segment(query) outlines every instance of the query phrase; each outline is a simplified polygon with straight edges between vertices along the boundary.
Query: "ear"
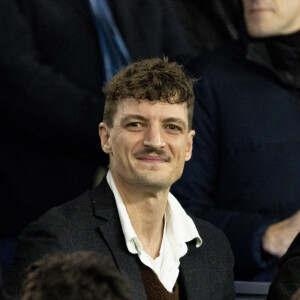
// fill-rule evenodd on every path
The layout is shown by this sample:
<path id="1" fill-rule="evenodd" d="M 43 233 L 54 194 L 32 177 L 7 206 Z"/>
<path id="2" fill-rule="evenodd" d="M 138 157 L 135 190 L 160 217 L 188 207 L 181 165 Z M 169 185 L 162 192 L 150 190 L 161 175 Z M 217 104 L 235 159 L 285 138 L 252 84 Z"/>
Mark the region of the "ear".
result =
<path id="1" fill-rule="evenodd" d="M 110 128 L 105 123 L 101 122 L 99 125 L 99 134 L 101 141 L 101 146 L 104 152 L 108 154 L 112 153 L 112 148 L 110 142 Z"/>
<path id="2" fill-rule="evenodd" d="M 190 160 L 190 159 L 192 155 L 193 143 L 193 139 L 195 135 L 195 131 L 193 130 L 191 130 L 188 134 L 188 139 L 186 151 L 185 160 L 186 161 Z"/>

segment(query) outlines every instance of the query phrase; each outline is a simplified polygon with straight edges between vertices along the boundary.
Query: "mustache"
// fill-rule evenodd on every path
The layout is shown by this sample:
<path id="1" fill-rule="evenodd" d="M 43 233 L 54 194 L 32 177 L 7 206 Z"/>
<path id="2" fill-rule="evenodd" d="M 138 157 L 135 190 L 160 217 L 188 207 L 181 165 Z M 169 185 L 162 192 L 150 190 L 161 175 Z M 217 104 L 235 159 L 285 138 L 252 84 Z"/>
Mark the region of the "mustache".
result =
<path id="1" fill-rule="evenodd" d="M 142 149 L 141 149 L 134 153 L 134 157 L 137 158 L 138 158 L 145 155 L 152 154 L 157 154 L 155 155 L 159 156 L 167 162 L 169 162 L 171 161 L 171 157 L 163 150 L 150 147 Z"/>

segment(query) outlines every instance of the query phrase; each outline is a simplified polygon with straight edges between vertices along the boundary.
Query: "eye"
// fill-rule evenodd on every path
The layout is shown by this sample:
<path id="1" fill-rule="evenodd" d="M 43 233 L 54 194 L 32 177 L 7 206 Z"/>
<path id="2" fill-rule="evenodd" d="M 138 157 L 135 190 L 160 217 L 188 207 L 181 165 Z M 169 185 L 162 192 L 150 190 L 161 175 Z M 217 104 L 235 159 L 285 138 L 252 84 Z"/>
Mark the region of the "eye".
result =
<path id="1" fill-rule="evenodd" d="M 132 131 L 136 131 L 141 129 L 145 126 L 140 122 L 131 122 L 127 124 L 126 123 L 126 128 Z"/>
<path id="2" fill-rule="evenodd" d="M 141 123 L 137 122 L 134 122 L 130 123 L 126 126 L 129 127 L 141 127 L 142 126 Z"/>
<path id="3" fill-rule="evenodd" d="M 168 131 L 173 133 L 182 132 L 182 128 L 180 126 L 173 124 L 168 124 L 167 123 L 166 128 Z"/>

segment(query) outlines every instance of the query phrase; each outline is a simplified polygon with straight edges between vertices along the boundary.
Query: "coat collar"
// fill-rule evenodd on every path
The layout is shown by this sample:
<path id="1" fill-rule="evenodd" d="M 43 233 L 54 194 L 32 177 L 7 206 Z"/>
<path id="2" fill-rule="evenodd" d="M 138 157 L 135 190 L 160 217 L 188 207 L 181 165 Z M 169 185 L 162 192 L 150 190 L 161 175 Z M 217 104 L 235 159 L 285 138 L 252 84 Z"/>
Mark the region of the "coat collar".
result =
<path id="1" fill-rule="evenodd" d="M 99 229 L 110 250 L 114 260 L 121 273 L 126 277 L 129 282 L 129 286 L 131 287 L 132 299 L 147 299 L 143 284 L 138 262 L 138 258 L 136 255 L 129 253 L 126 247 L 125 241 L 120 222 L 113 194 L 105 178 L 103 180 L 97 188 L 93 190 L 92 197 L 94 209 L 94 216 L 100 219 L 100 224 Z"/>
<path id="2" fill-rule="evenodd" d="M 282 82 L 287 85 L 296 88 L 300 88 L 300 79 L 296 77 L 294 77 L 292 73 L 290 71 L 286 70 L 282 70 L 275 67 L 273 63 L 269 52 L 264 41 L 263 40 L 261 41 L 249 41 L 247 44 L 247 51 L 246 58 L 250 61 L 267 68 L 268 69 Z"/>

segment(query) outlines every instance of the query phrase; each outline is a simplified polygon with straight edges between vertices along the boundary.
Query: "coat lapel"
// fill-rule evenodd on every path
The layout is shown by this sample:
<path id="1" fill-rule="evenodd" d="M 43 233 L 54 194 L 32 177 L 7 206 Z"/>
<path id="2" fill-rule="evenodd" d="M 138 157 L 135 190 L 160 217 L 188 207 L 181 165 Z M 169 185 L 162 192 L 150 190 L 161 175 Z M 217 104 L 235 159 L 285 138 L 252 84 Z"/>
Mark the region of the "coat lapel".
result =
<path id="1" fill-rule="evenodd" d="M 98 187 L 94 191 L 92 196 L 94 207 L 94 215 L 100 219 L 100 224 L 99 229 L 109 248 L 117 266 L 123 275 L 128 279 L 130 288 L 131 286 L 132 299 L 147 299 L 145 292 L 141 275 L 137 256 L 130 253 L 127 248 L 121 226 L 118 213 L 113 194 L 105 178 Z"/>
<path id="2" fill-rule="evenodd" d="M 209 299 L 208 294 L 208 290 L 211 286 L 213 281 L 210 281 L 207 271 L 208 266 L 206 260 L 202 259 L 201 250 L 201 245 L 199 249 L 195 247 L 195 243 L 191 242 L 192 243 L 188 243 L 188 252 L 185 256 L 181 258 L 180 263 L 180 287 L 184 289 L 185 295 L 185 299 L 192 300 Z"/>

